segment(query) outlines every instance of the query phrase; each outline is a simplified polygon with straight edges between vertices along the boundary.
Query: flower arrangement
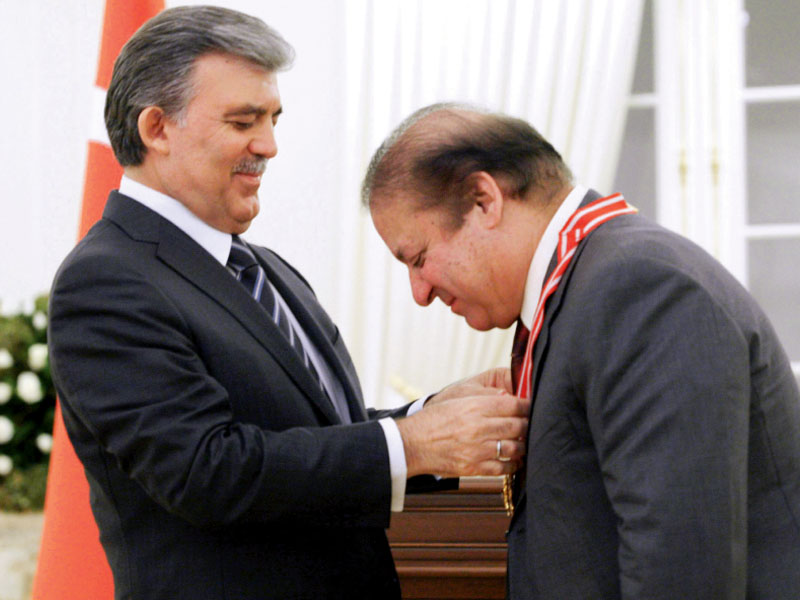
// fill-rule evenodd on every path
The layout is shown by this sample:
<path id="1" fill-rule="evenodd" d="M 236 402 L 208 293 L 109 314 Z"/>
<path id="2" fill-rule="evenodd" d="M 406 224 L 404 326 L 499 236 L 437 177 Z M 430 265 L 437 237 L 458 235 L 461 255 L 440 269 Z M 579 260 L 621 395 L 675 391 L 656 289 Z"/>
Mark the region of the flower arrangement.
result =
<path id="1" fill-rule="evenodd" d="M 0 488 L 31 487 L 20 483 L 27 473 L 37 473 L 37 479 L 46 478 L 46 471 L 52 444 L 52 433 L 56 394 L 50 375 L 47 342 L 47 296 L 36 298 L 30 307 L 16 314 L 0 315 Z M 26 508 L 30 502 L 8 501 L 6 494 L 0 494 L 0 508 Z"/>

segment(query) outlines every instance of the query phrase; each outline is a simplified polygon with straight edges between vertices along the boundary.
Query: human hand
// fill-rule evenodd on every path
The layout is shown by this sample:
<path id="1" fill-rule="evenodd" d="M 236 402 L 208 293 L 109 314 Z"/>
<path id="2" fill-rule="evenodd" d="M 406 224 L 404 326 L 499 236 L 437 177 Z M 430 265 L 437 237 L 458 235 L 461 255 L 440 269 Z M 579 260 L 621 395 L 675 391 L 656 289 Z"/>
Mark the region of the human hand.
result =
<path id="1" fill-rule="evenodd" d="M 502 367 L 494 368 L 464 379 L 449 385 L 426 401 L 425 406 L 427 407 L 440 402 L 468 396 L 483 395 L 496 395 L 501 389 L 513 395 L 511 374 L 510 369 Z"/>
<path id="2" fill-rule="evenodd" d="M 434 404 L 408 417 L 396 421 L 403 439 L 408 475 L 431 474 L 446 476 L 502 475 L 512 473 L 520 466 L 525 453 L 525 444 L 523 440 L 527 432 L 530 401 L 497 390 L 492 394 L 483 394 L 464 397 L 456 402 L 445 401 Z"/>

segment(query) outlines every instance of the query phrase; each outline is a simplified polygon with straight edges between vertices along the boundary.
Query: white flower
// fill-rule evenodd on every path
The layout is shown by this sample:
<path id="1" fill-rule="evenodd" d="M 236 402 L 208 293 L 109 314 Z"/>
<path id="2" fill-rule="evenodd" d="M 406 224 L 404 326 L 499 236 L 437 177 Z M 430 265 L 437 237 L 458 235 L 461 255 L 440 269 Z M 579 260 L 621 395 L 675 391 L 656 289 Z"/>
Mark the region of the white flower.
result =
<path id="1" fill-rule="evenodd" d="M 39 371 L 45 367 L 47 363 L 48 353 L 48 348 L 46 344 L 37 343 L 30 346 L 28 352 L 28 363 L 31 369 L 35 371 Z"/>
<path id="2" fill-rule="evenodd" d="M 48 321 L 46 314 L 40 311 L 34 313 L 32 319 L 33 327 L 40 331 L 46 329 Z"/>
<path id="3" fill-rule="evenodd" d="M 40 379 L 36 374 L 30 371 L 26 371 L 19 374 L 17 381 L 17 394 L 25 403 L 32 404 L 39 402 L 43 397 L 43 392 Z"/>
<path id="4" fill-rule="evenodd" d="M 35 308 L 35 302 L 33 298 L 29 298 L 21 302 L 21 312 L 26 315 L 30 315 L 34 312 Z"/>
<path id="5" fill-rule="evenodd" d="M 5 476 L 12 472 L 13 467 L 13 463 L 12 459 L 8 456 L 4 454 L 0 454 L 0 476 Z"/>
<path id="6" fill-rule="evenodd" d="M 51 435 L 46 433 L 41 433 L 36 438 L 36 444 L 40 451 L 45 454 L 49 454 L 52 448 L 53 444 L 53 439 Z"/>
<path id="7" fill-rule="evenodd" d="M 0 301 L 0 315 L 9 317 L 13 317 L 18 315 L 21 307 L 21 303 L 14 304 L 13 306 L 10 304 L 4 304 Z"/>
<path id="8" fill-rule="evenodd" d="M 0 382 L 0 405 L 4 405 L 10 400 L 13 390 L 11 385 L 5 382 Z"/>
<path id="9" fill-rule="evenodd" d="M 4 348 L 0 348 L 0 369 L 7 369 L 13 366 L 14 362 L 13 356 L 11 354 L 8 350 Z"/>
<path id="10" fill-rule="evenodd" d="M 9 442 L 13 438 L 15 429 L 13 424 L 10 419 L 5 416 L 0 416 L 0 444 L 5 444 Z"/>

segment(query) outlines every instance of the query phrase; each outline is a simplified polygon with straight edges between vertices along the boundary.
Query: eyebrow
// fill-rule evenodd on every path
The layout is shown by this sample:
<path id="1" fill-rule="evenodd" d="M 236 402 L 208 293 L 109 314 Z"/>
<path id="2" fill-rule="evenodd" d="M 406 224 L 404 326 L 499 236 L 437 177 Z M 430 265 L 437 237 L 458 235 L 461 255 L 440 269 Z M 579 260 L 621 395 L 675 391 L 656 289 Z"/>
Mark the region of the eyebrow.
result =
<path id="1" fill-rule="evenodd" d="M 246 105 L 244 106 L 235 108 L 225 113 L 223 117 L 227 118 L 237 116 L 244 116 L 251 115 L 262 116 L 269 112 L 264 108 L 252 105 Z M 272 117 L 275 118 L 282 114 L 283 110 L 282 106 L 272 113 Z"/>

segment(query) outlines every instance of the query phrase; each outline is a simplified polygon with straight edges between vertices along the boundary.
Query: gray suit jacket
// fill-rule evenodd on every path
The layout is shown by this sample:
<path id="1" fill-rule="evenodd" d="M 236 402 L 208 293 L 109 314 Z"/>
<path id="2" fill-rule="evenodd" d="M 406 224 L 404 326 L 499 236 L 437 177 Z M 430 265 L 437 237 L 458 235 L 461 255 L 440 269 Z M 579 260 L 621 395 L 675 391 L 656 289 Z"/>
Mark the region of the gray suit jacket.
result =
<path id="1" fill-rule="evenodd" d="M 508 531 L 510 599 L 693 599 L 800 599 L 800 395 L 787 358 L 772 327 L 752 298 L 719 264 L 691 242 L 636 215 L 618 217 L 598 228 L 583 242 L 546 309 L 545 323 L 534 350 L 533 404 L 523 487 L 518 490 L 517 509 Z"/>
<path id="2" fill-rule="evenodd" d="M 51 362 L 67 429 L 90 483 L 92 507 L 113 572 L 117 599 L 177 599 L 399 598 L 399 586 L 384 530 L 390 519 L 390 471 L 384 433 L 364 408 L 357 376 L 339 333 L 304 280 L 274 253 L 260 247 L 254 250 L 268 274 L 343 385 L 354 424 L 343 427 L 333 407 L 270 318 L 217 261 L 171 223 L 127 197 L 112 192 L 102 219 L 62 264 L 52 289 L 50 330 Z"/>

